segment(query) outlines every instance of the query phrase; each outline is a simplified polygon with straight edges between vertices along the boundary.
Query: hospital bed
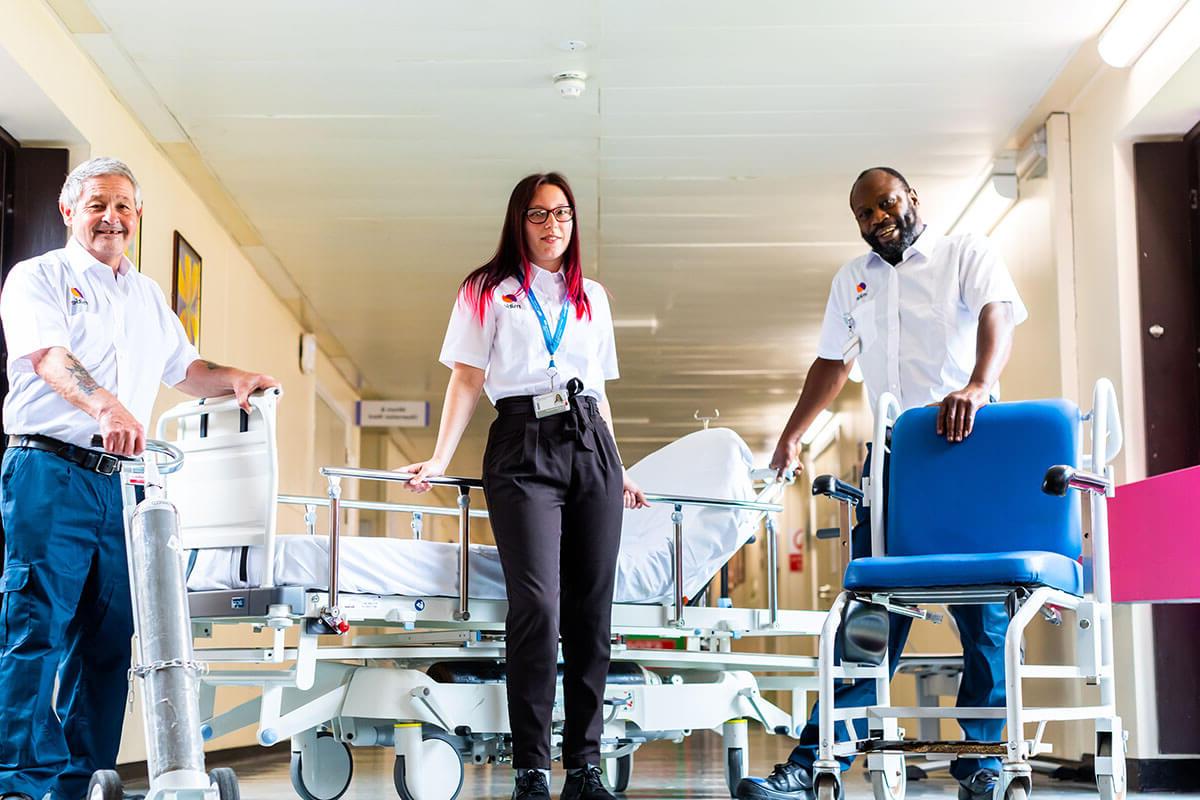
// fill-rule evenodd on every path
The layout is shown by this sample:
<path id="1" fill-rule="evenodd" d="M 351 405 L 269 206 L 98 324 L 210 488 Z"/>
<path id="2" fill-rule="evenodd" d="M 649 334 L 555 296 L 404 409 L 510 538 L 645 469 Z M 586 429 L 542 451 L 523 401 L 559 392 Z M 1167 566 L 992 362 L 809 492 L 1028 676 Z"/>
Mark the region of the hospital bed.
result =
<path id="1" fill-rule="evenodd" d="M 349 789 L 354 747 L 379 746 L 394 749 L 394 786 L 403 800 L 452 800 L 461 788 L 465 763 L 506 761 L 511 747 L 503 678 L 505 602 L 495 549 L 471 542 L 471 522 L 486 514 L 470 506 L 479 480 L 447 477 L 433 481 L 456 491 L 455 509 L 343 498 L 343 481 L 404 482 L 399 472 L 327 466 L 327 498 L 279 496 L 275 436 L 276 390 L 253 398 L 251 414 L 228 401 L 186 403 L 163 414 L 157 432 L 185 452 L 185 465 L 167 487 L 181 517 L 183 546 L 192 552 L 188 586 L 194 633 L 207 638 L 218 625 L 248 624 L 270 636 L 269 645 L 196 649 L 196 659 L 206 663 L 200 699 L 206 739 L 253 726 L 262 746 L 291 739 L 293 785 L 305 800 L 333 800 Z M 648 496 L 653 508 L 626 512 L 613 613 L 613 663 L 605 696 L 602 767 L 613 790 L 629 785 L 635 751 L 648 740 L 680 740 L 697 730 L 715 730 L 723 737 L 726 778 L 731 792 L 748 768 L 747 724 L 757 723 L 773 734 L 797 735 L 806 718 L 810 692 L 816 691 L 817 658 L 774 654 L 744 645 L 783 636 L 816 636 L 826 614 L 778 608 L 776 514 L 781 486 L 770 472 L 754 472 L 746 446 L 730 431 L 714 428 L 687 436 L 631 468 L 643 486 L 663 490 Z M 767 607 L 735 608 L 724 597 L 714 606 L 695 602 L 736 549 L 757 535 L 766 537 Z M 342 518 L 346 508 L 409 514 L 413 540 L 345 536 Z M 459 522 L 456 544 L 423 539 L 424 521 L 448 513 Z M 304 506 L 306 532 L 289 536 L 275 532 L 280 502 Z M 254 687 L 256 697 L 216 714 L 216 692 L 224 687 Z M 673 640 L 677 649 L 642 649 L 632 646 L 634 636 Z M 777 690 L 792 698 L 787 709 L 766 700 L 763 690 Z M 556 745 L 563 716 L 560 693 L 554 710 Z"/>
<path id="2" fill-rule="evenodd" d="M 820 638 L 819 753 L 813 769 L 817 800 L 833 800 L 842 794 L 838 756 L 865 754 L 876 800 L 904 796 L 906 755 L 940 753 L 955 758 L 999 757 L 1002 767 L 994 796 L 998 800 L 1026 800 L 1031 790 L 1031 759 L 1052 750 L 1043 733 L 1050 721 L 1093 720 L 1095 725 L 1095 775 L 1102 800 L 1125 796 L 1125 734 L 1115 706 L 1111 592 L 1106 499 L 1115 491 L 1110 463 L 1123 441 L 1113 385 L 1103 378 L 1095 385 L 1092 410 L 1084 415 L 1072 402 L 1058 400 L 992 404 L 980 410 L 970 437 L 953 445 L 935 434 L 936 407 L 900 412 L 896 398 L 886 393 L 878 401 L 872 453 L 889 458 L 887 490 L 883 480 L 864 479 L 858 488 L 824 475 L 814 480 L 814 492 L 870 511 L 870 556 L 847 564 L 843 590 L 827 615 Z M 932 619 L 928 604 L 1005 603 L 1010 617 L 1005 643 L 1006 708 L 908 708 L 892 706 L 887 669 L 887 612 Z M 1005 740 L 993 742 L 902 740 L 896 719 L 1005 719 Z M 1039 615 L 1075 638 L 1074 664 L 1023 664 L 1023 634 Z M 1077 707 L 1027 707 L 1023 701 L 1023 683 L 1031 679 L 1076 680 L 1099 686 L 1099 704 Z M 869 707 L 834 708 L 834 679 L 875 680 L 877 704 Z M 1090 553 L 1086 551 L 1079 499 L 1072 489 L 1090 495 Z M 860 739 L 850 721 L 866 719 L 867 736 Z M 1084 454 L 1084 427 L 1090 427 L 1090 452 Z M 835 724 L 850 740 L 835 740 Z"/>

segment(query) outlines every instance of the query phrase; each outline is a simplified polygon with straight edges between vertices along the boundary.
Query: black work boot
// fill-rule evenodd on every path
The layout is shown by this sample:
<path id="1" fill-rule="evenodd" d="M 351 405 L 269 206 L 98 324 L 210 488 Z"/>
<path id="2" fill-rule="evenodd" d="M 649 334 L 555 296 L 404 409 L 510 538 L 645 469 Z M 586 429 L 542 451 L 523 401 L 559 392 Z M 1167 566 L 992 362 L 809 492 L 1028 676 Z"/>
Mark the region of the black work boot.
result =
<path id="1" fill-rule="evenodd" d="M 517 777 L 511 800 L 550 800 L 549 790 L 544 773 L 539 769 L 530 769 Z"/>
<path id="2" fill-rule="evenodd" d="M 589 765 L 581 769 L 575 770 L 569 770 L 559 800 L 615 800 L 614 796 L 605 788 L 601 780 L 601 771 L 598 766 Z"/>
<path id="3" fill-rule="evenodd" d="M 735 792 L 737 800 L 812 800 L 812 778 L 808 768 L 790 761 L 775 765 L 770 775 L 765 778 L 744 777 L 738 784 Z"/>

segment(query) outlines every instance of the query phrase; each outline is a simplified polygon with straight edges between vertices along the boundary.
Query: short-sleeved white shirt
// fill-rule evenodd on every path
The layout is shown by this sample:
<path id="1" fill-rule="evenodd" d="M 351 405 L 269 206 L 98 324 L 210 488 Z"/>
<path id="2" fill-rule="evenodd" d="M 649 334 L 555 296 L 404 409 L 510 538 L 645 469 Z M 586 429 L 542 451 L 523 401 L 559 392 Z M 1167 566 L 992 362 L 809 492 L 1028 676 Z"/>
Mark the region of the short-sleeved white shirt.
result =
<path id="1" fill-rule="evenodd" d="M 506 397 L 535 395 L 550 391 L 549 356 L 541 326 L 517 278 L 507 278 L 496 287 L 481 324 L 473 304 L 461 291 L 454 305 L 439 358 L 440 362 L 451 368 L 457 362 L 485 370 L 484 390 L 493 404 Z M 578 318 L 574 306 L 569 307 L 565 331 L 554 358 L 557 370 L 556 389 L 572 378 L 579 378 L 584 384 L 583 394 L 601 400 L 605 398 L 604 383 L 619 378 L 611 311 L 606 292 L 598 282 L 585 278 L 583 285 L 591 310 L 591 317 Z M 561 271 L 553 273 L 534 266 L 531 285 L 553 335 L 566 301 L 565 279 Z"/>
<path id="2" fill-rule="evenodd" d="M 98 429 L 98 422 L 63 398 L 35 373 L 29 355 L 46 348 L 62 347 L 74 354 L 101 387 L 113 393 L 144 427 L 148 428 L 159 382 L 173 386 L 184 379 L 189 365 L 200 356 L 189 342 L 178 318 L 169 308 L 161 290 L 153 280 L 139 273 L 126 258 L 117 271 L 93 258 L 74 237 L 66 247 L 14 265 L 0 292 L 0 313 L 8 350 L 7 368 L 10 390 L 4 401 L 4 428 L 8 434 L 41 434 L 86 447 Z"/>
<path id="3" fill-rule="evenodd" d="M 1029 316 L 1005 265 L 986 238 L 973 235 L 940 236 L 927 228 L 894 267 L 873 251 L 850 261 L 839 270 L 833 281 L 820 336 L 818 355 L 824 359 L 843 360 L 853 336 L 859 336 L 863 347 L 858 357 L 873 409 L 883 391 L 896 395 L 903 410 L 941 401 L 945 396 L 966 386 L 975 367 L 978 320 L 984 306 L 992 302 L 1010 302 L 1017 325 Z"/>

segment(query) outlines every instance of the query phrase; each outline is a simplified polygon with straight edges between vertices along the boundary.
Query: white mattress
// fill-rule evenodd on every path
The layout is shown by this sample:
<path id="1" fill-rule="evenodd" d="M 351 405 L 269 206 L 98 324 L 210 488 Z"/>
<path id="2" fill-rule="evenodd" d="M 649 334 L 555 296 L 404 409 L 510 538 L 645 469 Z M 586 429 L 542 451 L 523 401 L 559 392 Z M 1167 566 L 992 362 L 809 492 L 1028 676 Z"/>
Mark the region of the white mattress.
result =
<path id="1" fill-rule="evenodd" d="M 458 544 L 420 540 L 343 536 L 340 541 L 339 589 L 349 593 L 420 596 L 458 596 Z M 732 430 L 718 428 L 695 432 L 651 454 L 629 470 L 644 491 L 660 494 L 745 500 L 755 499 L 750 474 L 752 463 L 747 445 Z M 662 603 L 673 597 L 671 506 L 656 504 L 647 509 L 625 510 L 614 600 L 620 603 Z M 685 506 L 684 539 L 685 595 L 694 596 L 757 528 L 756 512 Z M 276 537 L 275 584 L 317 589 L 327 588 L 328 544 L 327 536 L 281 535 Z M 245 554 L 247 580 L 241 580 L 244 547 L 199 550 L 187 583 L 190 590 L 238 589 L 261 584 L 263 548 L 251 547 Z M 482 599 L 504 598 L 503 574 L 495 547 L 474 544 L 471 548 L 470 596 Z"/>

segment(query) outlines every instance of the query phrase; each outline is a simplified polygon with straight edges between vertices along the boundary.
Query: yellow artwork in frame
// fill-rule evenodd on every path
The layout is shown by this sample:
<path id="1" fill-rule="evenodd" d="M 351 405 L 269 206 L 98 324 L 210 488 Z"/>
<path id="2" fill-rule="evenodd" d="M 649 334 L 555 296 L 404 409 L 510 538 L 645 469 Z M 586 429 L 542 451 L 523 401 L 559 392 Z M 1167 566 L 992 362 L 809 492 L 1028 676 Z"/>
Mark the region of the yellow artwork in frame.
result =
<path id="1" fill-rule="evenodd" d="M 174 234 L 174 261 L 172 291 L 172 307 L 180 319 L 189 341 L 199 348 L 201 298 L 202 258 L 177 230 Z"/>

